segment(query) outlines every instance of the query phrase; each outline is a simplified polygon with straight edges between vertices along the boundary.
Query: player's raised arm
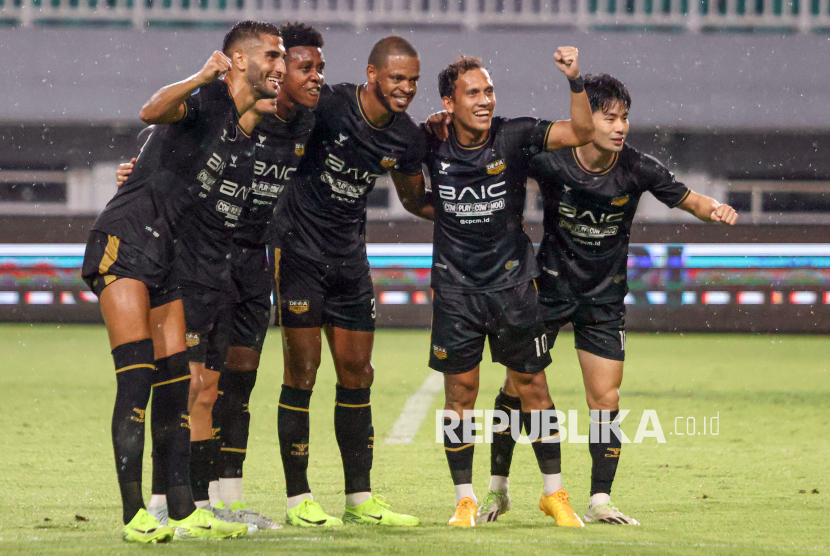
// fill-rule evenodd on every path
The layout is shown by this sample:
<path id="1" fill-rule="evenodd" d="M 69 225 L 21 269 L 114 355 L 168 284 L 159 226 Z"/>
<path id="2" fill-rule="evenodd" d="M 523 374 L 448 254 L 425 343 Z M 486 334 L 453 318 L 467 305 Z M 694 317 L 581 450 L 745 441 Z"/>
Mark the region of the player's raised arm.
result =
<path id="1" fill-rule="evenodd" d="M 574 47 L 560 47 L 554 54 L 554 60 L 558 69 L 563 72 L 569 81 L 571 93 L 570 112 L 571 119 L 566 121 L 558 121 L 553 124 L 547 137 L 546 150 L 550 151 L 568 147 L 576 147 L 584 145 L 592 141 L 594 137 L 594 126 L 591 106 L 587 95 L 585 91 L 578 61 L 578 49 Z"/>
<path id="2" fill-rule="evenodd" d="M 690 191 L 689 194 L 677 207 L 690 213 L 700 220 L 706 222 L 721 222 L 729 225 L 733 225 L 737 222 L 738 216 L 737 212 L 730 206 L 726 204 L 722 204 L 713 198 Z"/>
<path id="3" fill-rule="evenodd" d="M 391 171 L 390 175 L 395 186 L 400 200 L 406 210 L 418 217 L 432 221 L 434 220 L 434 208 L 430 202 L 429 195 L 426 191 L 425 180 L 423 173 L 412 175 L 408 175 L 395 171 Z"/>
<path id="4" fill-rule="evenodd" d="M 223 52 L 215 51 L 208 60 L 200 71 L 187 79 L 164 87 L 155 93 L 147 102 L 141 110 L 140 119 L 148 124 L 168 124 L 176 122 L 182 119 L 186 114 L 185 101 L 192 93 L 201 87 L 215 80 L 231 69 L 231 60 Z"/>

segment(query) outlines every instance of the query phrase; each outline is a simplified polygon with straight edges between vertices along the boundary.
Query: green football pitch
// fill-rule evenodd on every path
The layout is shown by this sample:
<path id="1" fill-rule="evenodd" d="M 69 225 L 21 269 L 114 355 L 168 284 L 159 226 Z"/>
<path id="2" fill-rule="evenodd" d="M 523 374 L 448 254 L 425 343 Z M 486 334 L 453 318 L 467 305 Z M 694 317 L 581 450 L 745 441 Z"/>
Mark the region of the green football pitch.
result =
<path id="1" fill-rule="evenodd" d="M 115 385 L 105 330 L 98 326 L 0 325 L 0 554 L 129 554 L 162 551 L 166 554 L 375 553 L 526 554 L 820 554 L 830 552 L 830 441 L 830 347 L 826 338 L 814 336 L 686 335 L 629 334 L 621 407 L 631 410 L 621 429 L 633 440 L 645 410 L 655 410 L 666 443 L 650 438 L 624 446 L 612 500 L 626 513 L 641 520 L 640 528 L 592 524 L 583 529 L 557 528 L 537 510 L 542 483 L 529 445 L 517 445 L 511 480 L 513 510 L 495 523 L 459 530 L 446 525 L 454 510 L 454 496 L 442 444 L 436 443 L 435 412 L 443 406 L 443 392 L 437 393 L 411 444 L 385 443 L 408 400 L 432 373 L 426 365 L 430 339 L 427 331 L 379 331 L 375 344 L 376 377 L 372 399 L 375 430 L 374 491 L 392 503 L 394 509 L 419 516 L 424 525 L 408 530 L 349 526 L 323 531 L 287 527 L 228 542 L 180 542 L 154 547 L 127 545 L 120 540 L 120 509 L 109 430 Z M 279 335 L 276 330 L 268 338 L 251 404 L 252 424 L 245 478 L 246 502 L 276 519 L 284 516 L 284 487 L 276 434 L 277 403 L 282 372 Z M 590 484 L 590 458 L 586 444 L 570 442 L 575 433 L 587 433 L 587 412 L 571 334 L 563 334 L 555 347 L 547 378 L 558 410 L 579 410 L 579 427 L 563 444 L 563 478 L 577 513 L 585 512 Z M 310 481 L 317 501 L 338 516 L 344 503 L 341 463 L 333 432 L 334 375 L 330 358 L 325 355 L 311 406 Z M 504 375 L 501 366 L 484 363 L 478 408 L 490 409 Z M 486 494 L 489 466 L 489 446 L 477 445 L 474 481 L 479 498 Z M 149 488 L 149 445 L 145 452 L 145 491 Z"/>

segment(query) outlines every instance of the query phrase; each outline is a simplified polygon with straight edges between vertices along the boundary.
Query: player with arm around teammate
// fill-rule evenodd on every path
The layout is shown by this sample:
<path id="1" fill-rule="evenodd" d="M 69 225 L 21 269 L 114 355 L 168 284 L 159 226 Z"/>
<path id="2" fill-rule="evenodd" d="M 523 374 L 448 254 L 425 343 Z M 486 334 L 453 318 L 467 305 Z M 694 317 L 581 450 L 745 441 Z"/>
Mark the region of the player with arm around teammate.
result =
<path id="1" fill-rule="evenodd" d="M 625 354 L 624 298 L 628 291 L 626 275 L 630 231 L 640 197 L 648 191 L 666 205 L 687 211 L 702 221 L 734 225 L 738 216 L 732 207 L 690 190 L 659 162 L 625 143 L 629 128 L 630 94 L 623 83 L 607 74 L 585 76 L 585 86 L 591 105 L 596 132 L 593 142 L 584 146 L 537 155 L 532 162 L 531 176 L 538 181 L 544 202 L 544 237 L 537 257 L 541 270 L 539 293 L 549 344 L 553 345 L 560 328 L 569 322 L 573 324 L 578 358 L 581 366 L 591 420 L 590 453 L 593 460 L 590 503 L 584 521 L 638 525 L 638 521 L 624 514 L 610 503 L 610 493 L 620 456 L 621 442 L 614 432 L 601 430 L 619 419 L 619 389 L 622 379 Z M 514 440 L 497 434 L 491 447 L 494 480 L 504 485 L 503 489 L 491 489 L 489 505 L 481 510 L 486 514 L 501 514 L 508 504 L 507 481 Z M 509 376 L 496 400 L 497 409 L 513 409 L 518 403 L 516 383 Z"/>
<path id="2" fill-rule="evenodd" d="M 375 44 L 368 58 L 367 83 L 323 86 L 315 114 L 316 122 L 299 167 L 285 195 L 279 218 L 280 241 L 279 298 L 285 357 L 285 371 L 278 412 L 278 430 L 287 494 L 287 522 L 295 526 L 313 527 L 342 525 L 341 520 L 326 513 L 313 498 L 308 480 L 309 442 L 309 405 L 320 362 L 324 329 L 337 373 L 334 428 L 343 463 L 346 493 L 344 520 L 354 523 L 401 526 L 419 525 L 418 518 L 395 512 L 372 495 L 370 478 L 374 445 L 370 395 L 374 372 L 371 362 L 375 323 L 375 301 L 365 244 L 366 200 L 378 177 L 390 173 L 396 184 L 423 183 L 421 164 L 425 151 L 423 132 L 405 113 L 416 93 L 420 70 L 419 56 L 411 44 L 399 37 L 388 37 Z"/>
<path id="3" fill-rule="evenodd" d="M 217 50 L 199 73 L 184 81 L 166 87 L 157 92 L 140 112 L 145 123 L 160 124 L 147 140 L 138 159 L 135 175 L 119 190 L 95 222 L 86 250 L 82 276 L 99 298 L 110 339 L 118 384 L 112 431 L 123 508 L 124 540 L 136 542 L 157 542 L 171 539 L 173 531 L 184 538 L 223 538 L 243 535 L 246 527 L 217 520 L 211 513 L 195 509 L 188 479 L 189 427 L 187 404 L 189 375 L 185 353 L 183 309 L 175 279 L 171 275 L 174 242 L 181 214 L 192 205 L 191 190 L 202 175 L 218 181 L 223 170 L 209 163 L 212 157 L 228 158 L 231 148 L 220 139 L 237 125 L 238 114 L 246 112 L 263 93 L 255 89 L 245 68 L 248 58 L 260 50 L 235 53 L 232 59 Z M 161 526 L 145 509 L 141 493 L 141 472 L 144 438 L 144 415 L 152 391 L 152 429 L 154 450 L 165 462 L 165 474 L 169 489 L 171 528 Z M 225 96 L 209 94 L 218 87 L 224 87 Z M 260 67 L 261 78 L 274 68 Z M 216 84 L 219 77 L 225 75 L 227 83 Z"/>
<path id="4" fill-rule="evenodd" d="M 431 177 L 435 225 L 432 277 L 434 296 L 430 367 L 444 373 L 446 398 L 444 426 L 445 450 L 456 492 L 456 511 L 449 524 L 453 526 L 475 526 L 477 501 L 472 486 L 473 441 L 463 437 L 463 431 L 473 429 L 465 412 L 473 409 L 478 392 L 479 372 L 485 339 L 489 337 L 493 361 L 504 364 L 519 393 L 526 414 L 555 410 L 542 370 L 552 361 L 546 347 L 534 279 L 538 274 L 532 243 L 523 230 L 522 217 L 530 158 L 539 152 L 586 144 L 594 135 L 589 101 L 582 88 L 577 49 L 563 46 L 553 55 L 557 66 L 570 80 L 572 120 L 557 123 L 531 118 L 510 119 L 493 116 L 496 102 L 493 82 L 478 58 L 460 57 L 439 75 L 439 92 L 452 123 L 446 141 L 431 140 L 427 162 Z M 533 445 L 543 477 L 544 490 L 539 507 L 561 526 L 583 526 L 568 502 L 568 494 L 562 487 L 560 450 L 553 436 L 538 439 Z"/>

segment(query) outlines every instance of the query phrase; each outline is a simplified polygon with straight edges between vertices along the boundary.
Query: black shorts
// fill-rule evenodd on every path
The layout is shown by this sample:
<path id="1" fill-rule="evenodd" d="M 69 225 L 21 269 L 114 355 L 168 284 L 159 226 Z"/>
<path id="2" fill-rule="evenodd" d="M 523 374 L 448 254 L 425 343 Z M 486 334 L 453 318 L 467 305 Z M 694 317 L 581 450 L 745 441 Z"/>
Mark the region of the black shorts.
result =
<path id="1" fill-rule="evenodd" d="M 564 300 L 554 300 L 539 298 L 550 345 L 552 348 L 560 328 L 569 322 L 573 324 L 574 332 L 575 348 L 603 358 L 618 361 L 625 361 L 625 323 L 624 318 L 626 310 L 623 300 L 602 304 L 587 304 Z"/>
<path id="2" fill-rule="evenodd" d="M 220 372 L 224 370 L 228 347 L 233 346 L 247 347 L 261 353 L 271 317 L 272 272 L 265 246 L 246 245 L 236 243 L 231 247 L 232 261 L 231 282 L 225 292 L 208 288 L 182 286 L 187 332 L 188 360 L 204 364 L 206 368 Z"/>
<path id="3" fill-rule="evenodd" d="M 436 290 L 433 302 L 433 313 L 431 347 L 429 366 L 433 369 L 446 374 L 460 374 L 471 370 L 481 363 L 486 336 L 489 340 L 492 360 L 518 372 L 532 374 L 542 372 L 551 362 L 534 283 L 531 281 L 509 289 L 482 293 L 459 293 Z"/>
<path id="4" fill-rule="evenodd" d="M 186 326 L 186 343 L 189 362 L 202 363 L 207 369 L 222 372 L 224 369 L 227 356 L 227 350 L 231 342 L 234 326 L 233 304 L 226 293 L 204 288 L 181 287 Z"/>
<path id="5" fill-rule="evenodd" d="M 325 261 L 317 261 L 299 256 L 295 253 L 282 250 L 279 262 L 280 325 L 291 328 L 311 328 L 331 325 L 351 331 L 374 331 L 376 314 L 374 293 L 368 261 L 364 258 L 354 259 L 333 259 Z"/>
<path id="6" fill-rule="evenodd" d="M 274 264 L 265 246 L 235 244 L 233 252 L 233 267 L 232 272 L 236 293 L 233 309 L 233 334 L 230 345 L 250 348 L 261 352 L 271 318 L 272 296 L 274 281 Z"/>
<path id="7" fill-rule="evenodd" d="M 82 277 L 91 290 L 99 297 L 106 286 L 121 278 L 131 278 L 141 282 L 147 287 L 152 309 L 182 298 L 172 272 L 129 244 L 122 241 L 117 237 L 98 231 L 92 231 L 87 242 L 82 269 Z"/>

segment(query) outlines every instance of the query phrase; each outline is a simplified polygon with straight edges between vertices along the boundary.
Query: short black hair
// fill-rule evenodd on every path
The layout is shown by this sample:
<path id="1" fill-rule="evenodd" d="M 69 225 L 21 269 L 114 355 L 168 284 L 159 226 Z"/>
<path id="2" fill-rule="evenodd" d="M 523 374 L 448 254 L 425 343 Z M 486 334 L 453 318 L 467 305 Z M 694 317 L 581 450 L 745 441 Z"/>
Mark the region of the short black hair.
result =
<path id="1" fill-rule="evenodd" d="M 267 22 L 246 20 L 235 24 L 228 32 L 225 36 L 223 43 L 222 50 L 225 55 L 230 57 L 237 42 L 250 39 L 259 38 L 260 35 L 268 35 L 281 36 L 279 27 Z"/>
<path id="2" fill-rule="evenodd" d="M 485 69 L 481 58 L 463 55 L 461 55 L 452 63 L 440 72 L 438 79 L 438 87 L 441 98 L 448 97 L 452 97 L 455 89 L 455 83 L 460 75 L 474 69 Z"/>
<path id="3" fill-rule="evenodd" d="M 600 111 L 604 112 L 612 108 L 614 104 L 619 103 L 623 106 L 625 110 L 629 110 L 631 105 L 631 97 L 624 83 L 606 73 L 600 74 L 588 74 L 584 76 L 584 86 L 591 106 L 592 112 Z"/>
<path id="4" fill-rule="evenodd" d="M 372 65 L 377 69 L 382 69 L 386 64 L 387 60 L 390 56 L 401 55 L 411 57 L 418 58 L 418 54 L 415 48 L 406 40 L 401 37 L 395 36 L 389 36 L 379 41 L 373 46 L 368 59 L 368 65 Z"/>
<path id="5" fill-rule="evenodd" d="M 280 31 L 286 51 L 293 47 L 311 47 L 322 48 L 325 44 L 321 33 L 311 26 L 300 22 L 287 22 L 280 27 Z"/>

